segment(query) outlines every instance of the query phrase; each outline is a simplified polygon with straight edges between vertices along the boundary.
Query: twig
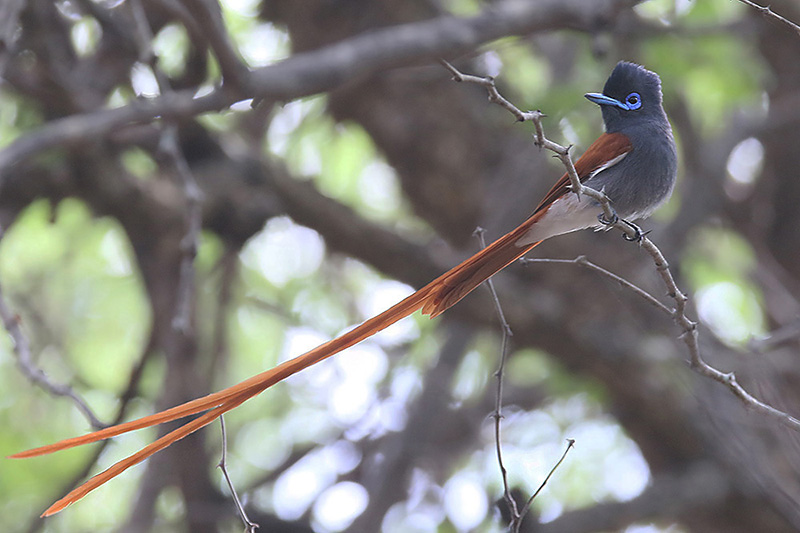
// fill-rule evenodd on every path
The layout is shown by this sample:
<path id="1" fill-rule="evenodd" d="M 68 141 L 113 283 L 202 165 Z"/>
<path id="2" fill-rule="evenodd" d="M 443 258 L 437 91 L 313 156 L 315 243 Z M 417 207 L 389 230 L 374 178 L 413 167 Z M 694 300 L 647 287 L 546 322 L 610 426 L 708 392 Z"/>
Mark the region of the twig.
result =
<path id="1" fill-rule="evenodd" d="M 2 286 L 0 284 L 0 317 L 6 330 L 9 334 L 13 342 L 13 349 L 16 355 L 18 367 L 28 380 L 38 385 L 54 396 L 62 396 L 70 398 L 84 415 L 93 428 L 100 429 L 107 427 L 94 413 L 83 398 L 68 385 L 56 383 L 50 380 L 43 370 L 33 362 L 29 341 L 22 330 L 19 316 L 14 313 L 8 305 L 3 294 Z M 0 227 L 0 240 L 4 234 L 4 229 Z"/>
<path id="2" fill-rule="evenodd" d="M 551 470 L 537 490 L 530 497 L 521 512 L 509 488 L 507 470 L 504 464 L 502 453 L 501 434 L 502 406 L 505 364 L 507 360 L 509 340 L 513 333 L 507 321 L 491 278 L 486 281 L 491 294 L 501 325 L 503 333 L 500 362 L 495 374 L 497 382 L 495 410 L 492 416 L 495 423 L 495 438 L 496 452 L 504 489 L 503 498 L 506 503 L 510 513 L 509 530 L 515 533 L 519 533 L 522 522 L 532 503 L 564 460 L 568 452 L 574 445 L 575 439 L 567 439 L 568 445 L 564 453 Z M 473 233 L 479 240 L 482 248 L 486 248 L 485 237 L 485 230 L 481 227 L 477 227 Z"/>
<path id="3" fill-rule="evenodd" d="M 576 264 L 598 272 L 618 283 L 622 286 L 629 289 L 659 310 L 671 315 L 672 309 L 661 302 L 648 292 L 618 275 L 588 260 L 585 256 L 581 255 L 573 259 L 528 258 L 520 258 L 522 264 L 544 263 L 557 264 Z"/>
<path id="4" fill-rule="evenodd" d="M 522 516 L 509 487 L 507 470 L 503 461 L 501 431 L 502 407 L 505 365 L 507 360 L 509 340 L 513 333 L 505 317 L 504 313 L 491 278 L 485 281 L 489 289 L 501 324 L 502 338 L 500 361 L 497 369 L 494 375 L 497 381 L 495 409 L 492 416 L 494 420 L 496 454 L 503 484 L 503 497 L 511 514 L 510 527 L 513 531 L 518 531 Z M 478 227 L 473 233 L 479 240 L 482 249 L 486 247 L 483 228 Z"/>
<path id="5" fill-rule="evenodd" d="M 665 261 L 661 263 L 664 268 L 659 268 L 662 278 L 670 290 L 668 295 L 678 303 L 674 309 L 662 304 L 653 296 L 637 286 L 615 274 L 589 261 L 583 255 L 571 260 L 547 259 L 524 259 L 523 263 L 541 263 L 576 264 L 593 270 L 617 282 L 622 286 L 629 289 L 672 318 L 684 330 L 680 336 L 686 344 L 690 354 L 690 365 L 695 371 L 724 385 L 748 407 L 769 417 L 775 419 L 793 429 L 800 430 L 800 421 L 789 415 L 762 402 L 748 393 L 738 382 L 733 372 L 725 373 L 712 367 L 705 362 L 700 353 L 698 341 L 697 324 L 689 319 L 685 314 L 685 305 L 688 299 L 677 287 Z M 653 249 L 650 254 L 660 253 L 653 243 L 649 242 Z"/>
<path id="6" fill-rule="evenodd" d="M 245 526 L 245 533 L 253 533 L 260 525 L 251 521 L 248 517 L 227 470 L 227 435 L 224 420 L 224 416 L 220 416 L 220 422 L 222 439 L 221 448 L 222 448 L 220 461 L 217 466 L 222 472 L 231 493 L 239 515 Z"/>
<path id="7" fill-rule="evenodd" d="M 571 182 L 572 191 L 577 195 L 585 194 L 599 203 L 607 220 L 616 220 L 608 226 L 619 229 L 631 239 L 637 240 L 639 244 L 651 257 L 655 267 L 667 289 L 667 295 L 675 301 L 674 309 L 664 305 L 657 305 L 658 308 L 669 315 L 682 331 L 680 337 L 686 345 L 689 352 L 691 368 L 700 375 L 707 377 L 725 386 L 750 409 L 777 421 L 787 427 L 800 432 L 800 420 L 759 400 L 747 392 L 738 382 L 733 372 L 723 372 L 707 364 L 701 355 L 698 340 L 697 324 L 686 316 L 686 305 L 689 299 L 678 287 L 669 269 L 668 263 L 659 249 L 647 236 L 637 235 L 634 229 L 614 217 L 609 200 L 603 193 L 592 189 L 580 183 L 569 153 L 569 147 L 564 147 L 545 138 L 541 124 L 542 113 L 537 111 L 524 113 L 503 98 L 494 96 L 497 92 L 493 78 L 464 75 L 446 61 L 441 60 L 442 64 L 453 74 L 455 81 L 475 83 L 487 88 L 492 102 L 496 102 L 516 116 L 518 120 L 527 120 L 533 122 L 536 131 L 535 138 L 535 145 L 554 151 L 566 168 Z M 651 303 L 656 299 L 629 283 L 622 283 Z M 617 281 L 622 281 L 621 277 L 608 273 Z M 605 273 L 604 269 L 594 266 L 594 270 Z M 574 260 L 578 265 L 583 263 L 578 260 Z"/>
<path id="8" fill-rule="evenodd" d="M 526 503 L 525 507 L 521 513 L 520 520 L 523 518 L 530 509 L 531 504 L 543 489 L 555 472 L 563 462 L 569 452 L 575 446 L 575 439 L 569 438 L 567 440 L 567 445 L 562 455 L 542 482 L 538 488 L 530 497 Z"/>
<path id="9" fill-rule="evenodd" d="M 531 121 L 535 122 L 540 117 L 545 116 L 539 111 L 533 111 L 523 112 L 500 94 L 495 85 L 494 78 L 489 76 L 483 77 L 472 75 L 462 73 L 446 60 L 440 58 L 439 62 L 452 74 L 454 82 L 464 82 L 476 84 L 486 88 L 489 96 L 489 101 L 499 105 L 514 115 L 519 122 Z"/>
<path id="10" fill-rule="evenodd" d="M 766 17 L 771 17 L 779 21 L 793 29 L 800 36 L 800 26 L 797 24 L 771 10 L 770 6 L 762 6 L 750 0 L 738 0 L 741 2 L 761 12 Z"/>

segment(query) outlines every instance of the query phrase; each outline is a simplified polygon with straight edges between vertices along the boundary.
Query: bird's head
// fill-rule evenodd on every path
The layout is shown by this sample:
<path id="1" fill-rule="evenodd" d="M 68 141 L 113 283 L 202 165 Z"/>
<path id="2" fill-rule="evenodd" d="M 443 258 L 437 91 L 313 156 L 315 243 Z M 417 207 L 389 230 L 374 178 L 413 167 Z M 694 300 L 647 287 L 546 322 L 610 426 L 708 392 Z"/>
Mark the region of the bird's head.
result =
<path id="1" fill-rule="evenodd" d="M 607 80 L 602 93 L 587 93 L 584 97 L 600 105 L 607 132 L 614 132 L 619 131 L 627 127 L 654 120 L 667 121 L 662 106 L 661 81 L 658 75 L 637 64 L 622 61 L 618 63 Z"/>

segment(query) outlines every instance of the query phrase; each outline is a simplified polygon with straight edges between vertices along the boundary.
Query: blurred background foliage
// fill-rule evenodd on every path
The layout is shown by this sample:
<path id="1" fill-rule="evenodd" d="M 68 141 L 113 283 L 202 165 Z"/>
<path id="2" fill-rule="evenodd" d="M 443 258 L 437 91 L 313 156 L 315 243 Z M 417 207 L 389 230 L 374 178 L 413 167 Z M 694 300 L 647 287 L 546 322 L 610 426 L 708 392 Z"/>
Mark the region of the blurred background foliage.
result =
<path id="1" fill-rule="evenodd" d="M 228 469 L 251 507 L 288 521 L 302 520 L 318 531 L 344 530 L 368 505 L 369 496 L 354 474 L 370 441 L 406 429 L 408 403 L 416 397 L 446 338 L 435 322 L 416 315 L 337 358 L 295 377 L 228 415 Z M 114 417 L 130 375 L 147 349 L 152 313 L 133 247 L 116 218 L 97 215 L 78 197 L 59 201 L 35 200 L 21 211 L 0 241 L 0 274 L 5 296 L 19 315 L 39 365 L 53 381 L 72 384 L 105 422 Z M 310 348 L 382 310 L 412 291 L 410 286 L 382 275 L 372 265 L 330 250 L 319 232 L 277 215 L 237 250 L 206 228 L 196 262 L 198 372 L 210 372 L 212 389 L 229 385 Z M 608 411 L 603 382 L 571 372 L 543 350 L 523 346 L 511 356 L 508 379 L 514 387 L 539 389 L 545 400 L 531 410 L 510 404 L 503 421 L 505 458 L 512 485 L 530 495 L 562 454 L 568 437 L 578 445 L 533 505 L 536 518 L 548 523 L 570 510 L 638 497 L 653 478 L 637 443 Z M 767 116 L 766 89 L 773 82 L 750 33 L 735 30 L 753 15 L 740 3 L 728 0 L 651 0 L 635 6 L 626 16 L 637 17 L 641 32 L 624 55 L 660 72 L 668 109 L 681 99 L 702 135 L 717 136 L 729 126 L 730 115 Z M 437 235 L 428 222 L 416 214 L 394 170 L 363 125 L 330 115 L 327 96 L 319 95 L 285 103 L 274 110 L 260 147 L 263 154 L 282 160 L 290 172 L 363 217 L 424 245 Z M 507 37 L 484 47 L 473 56 L 476 71 L 497 76 L 501 92 L 520 107 L 546 111 L 548 135 L 581 153 L 603 128 L 599 113 L 581 98 L 586 91 L 600 90 L 616 55 L 598 59 L 598 48 L 609 48 L 612 37 L 559 30 L 537 38 Z M 703 324 L 728 346 L 743 348 L 770 329 L 761 287 L 754 275 L 756 253 L 747 237 L 713 219 L 690 229 L 680 256 L 674 258 Z M 423 463 L 414 470 L 405 499 L 392 506 L 382 522 L 385 532 L 503 531 L 493 504 L 501 492 L 491 421 L 485 408 L 478 440 L 443 474 Z M 126 521 L 145 468 L 132 470 L 44 524 L 32 520 L 84 466 L 94 451 L 79 449 L 33 460 L 1 462 L 0 529 L 7 531 L 112 531 Z M 3 455 L 85 432 L 88 424 L 72 403 L 33 386 L 17 369 L 10 339 L 3 335 L 0 350 L 0 450 Z M 263 19 L 257 0 L 224 0 L 220 3 L 228 31 L 251 68 L 267 65 L 292 55 L 287 28 Z M 454 407 L 491 401 L 500 343 L 497 329 L 478 328 L 449 386 Z M 40 105 L 5 84 L 0 93 L 0 144 L 6 145 L 45 123 Z M 732 194 L 746 196 L 758 178 L 764 153 L 759 141 L 751 137 L 729 154 L 734 163 L 725 181 Z M 180 23 L 161 27 L 152 43 L 160 65 L 170 77 L 184 74 L 190 39 Z M 231 153 L 248 143 L 239 129 L 250 109 L 247 103 L 199 118 Z M 149 359 L 127 418 L 156 411 L 167 370 L 163 356 Z M 103 32 L 98 22 L 68 2 L 58 2 L 78 55 L 92 55 Z M 110 108 L 159 92 L 149 67 L 136 63 L 128 87 L 118 86 L 106 102 Z M 187 509 L 179 491 L 169 487 L 158 495 L 155 531 L 179 531 Z M 151 429 L 116 439 L 99 455 L 99 469 L 147 443 L 157 433 Z M 122 155 L 125 169 L 143 181 L 158 180 L 158 164 L 147 151 L 133 146 Z M 621 526 L 626 533 L 685 532 L 679 521 L 647 520 Z M 484 2 L 448 0 L 442 8 L 457 14 L 474 14 L 485 8 Z M 571 53 L 569 71 L 559 71 L 545 56 L 546 47 Z M 684 200 L 679 192 L 654 220 L 665 225 L 676 217 Z M 525 128 L 487 105 L 471 111 L 525 132 Z M 219 427 L 204 430 L 208 455 L 219 455 Z M 219 83 L 219 69 L 212 63 L 199 91 Z M 62 164 L 63 153 L 44 154 L 37 162 L 52 168 Z M 549 182 L 560 174 L 555 160 L 536 175 Z M 221 493 L 227 493 L 212 461 L 206 467 Z M 241 526 L 232 515 L 220 530 L 239 531 Z M 623 305 L 634 296 L 621 293 L 609 306 Z"/>

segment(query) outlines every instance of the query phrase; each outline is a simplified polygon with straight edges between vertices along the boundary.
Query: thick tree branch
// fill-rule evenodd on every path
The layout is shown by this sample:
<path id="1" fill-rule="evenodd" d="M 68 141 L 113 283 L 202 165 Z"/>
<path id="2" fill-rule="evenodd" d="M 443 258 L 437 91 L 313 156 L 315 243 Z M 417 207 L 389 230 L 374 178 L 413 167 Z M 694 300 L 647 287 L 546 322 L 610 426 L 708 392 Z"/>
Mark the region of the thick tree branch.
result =
<path id="1" fill-rule="evenodd" d="M 240 88 L 247 83 L 249 75 L 248 68 L 235 46 L 224 24 L 219 4 L 214 0 L 182 0 L 202 31 L 217 59 L 222 73 L 223 81 L 227 87 Z"/>
<path id="2" fill-rule="evenodd" d="M 257 97 L 285 101 L 329 90 L 355 78 L 418 61 L 431 60 L 440 56 L 451 56 L 469 51 L 482 44 L 501 37 L 557 27 L 590 28 L 595 20 L 607 18 L 617 10 L 636 4 L 638 0 L 597 0 L 589 4 L 576 0 L 547 0 L 533 3 L 521 0 L 506 0 L 488 8 L 477 16 L 462 18 L 449 16 L 377 30 L 342 41 L 319 50 L 298 54 L 279 63 L 253 71 L 246 80 L 239 79 L 236 88 L 222 87 L 205 96 L 195 97 L 195 90 L 162 95 L 156 98 L 135 102 L 119 108 L 72 116 L 49 123 L 38 130 L 17 139 L 0 152 L 0 184 L 4 180 L 5 173 L 10 166 L 51 148 L 94 140 L 124 126 L 151 121 L 157 118 L 185 118 L 211 111 L 219 111 L 240 100 Z"/>

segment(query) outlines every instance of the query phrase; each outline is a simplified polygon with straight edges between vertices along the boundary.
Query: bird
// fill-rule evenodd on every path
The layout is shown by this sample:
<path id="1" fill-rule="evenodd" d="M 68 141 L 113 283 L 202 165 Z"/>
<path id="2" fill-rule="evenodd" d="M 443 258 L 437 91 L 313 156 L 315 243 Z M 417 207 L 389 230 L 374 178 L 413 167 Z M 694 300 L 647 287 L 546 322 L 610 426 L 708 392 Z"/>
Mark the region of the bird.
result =
<path id="1" fill-rule="evenodd" d="M 53 515 L 129 468 L 206 425 L 282 380 L 356 344 L 419 310 L 432 318 L 449 309 L 486 280 L 527 253 L 547 238 L 589 228 L 600 228 L 612 222 L 603 218 L 601 206 L 596 201 L 571 192 L 569 176 L 565 173 L 553 186 L 526 220 L 494 242 L 393 306 L 343 334 L 301 355 L 225 389 L 145 417 L 12 455 L 9 458 L 28 458 L 99 441 L 132 431 L 196 415 L 193 419 L 93 477 L 50 506 L 41 516 Z M 628 222 L 647 217 L 671 195 L 677 176 L 677 151 L 672 132 L 662 101 L 661 80 L 657 74 L 636 63 L 621 61 L 614 67 L 601 93 L 587 93 L 584 97 L 600 106 L 605 130 L 573 165 L 582 183 L 605 194 L 609 198 L 616 217 Z"/>

